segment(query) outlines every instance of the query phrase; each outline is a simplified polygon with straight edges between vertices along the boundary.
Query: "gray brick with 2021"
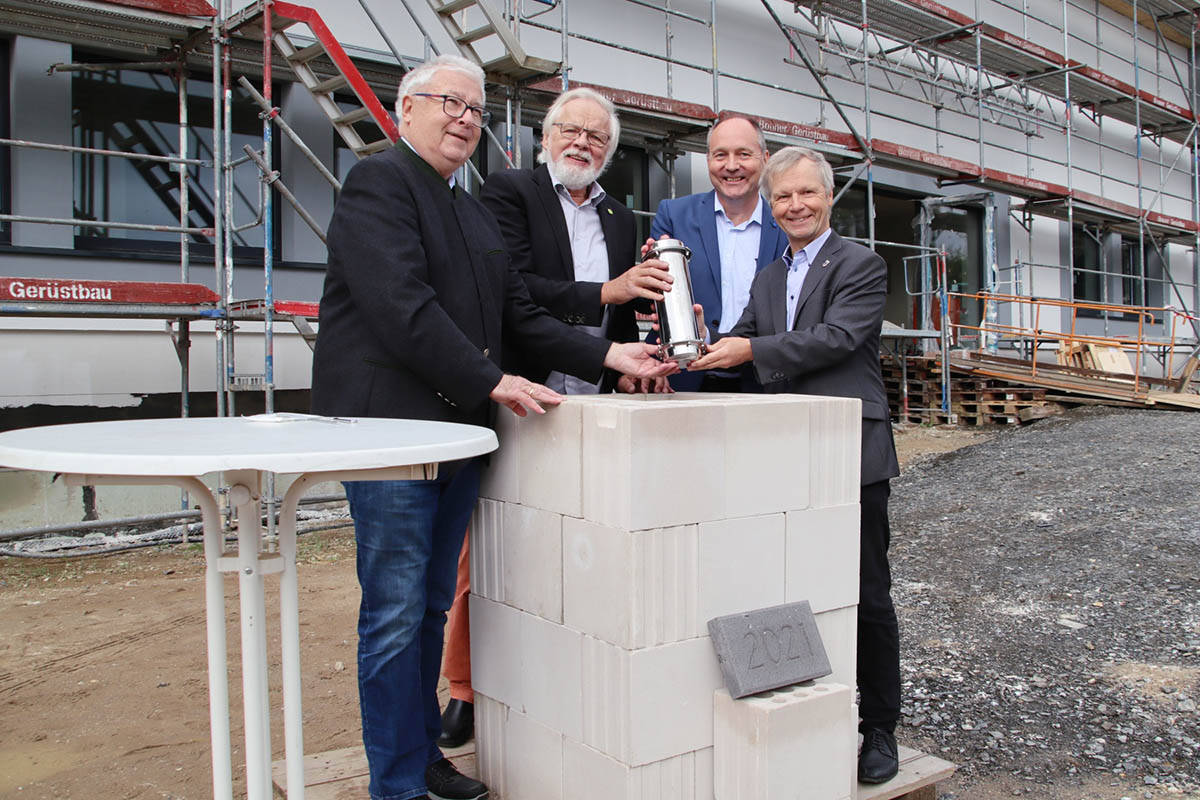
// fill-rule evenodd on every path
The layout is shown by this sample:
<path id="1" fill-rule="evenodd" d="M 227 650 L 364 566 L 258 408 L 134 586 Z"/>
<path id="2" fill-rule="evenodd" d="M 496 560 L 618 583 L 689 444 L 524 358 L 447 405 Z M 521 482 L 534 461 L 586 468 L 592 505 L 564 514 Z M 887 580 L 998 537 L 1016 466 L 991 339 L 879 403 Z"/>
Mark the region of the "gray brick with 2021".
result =
<path id="1" fill-rule="evenodd" d="M 727 689 L 732 697 L 738 698 L 826 676 L 832 671 L 808 600 L 709 619 L 708 627 Z"/>

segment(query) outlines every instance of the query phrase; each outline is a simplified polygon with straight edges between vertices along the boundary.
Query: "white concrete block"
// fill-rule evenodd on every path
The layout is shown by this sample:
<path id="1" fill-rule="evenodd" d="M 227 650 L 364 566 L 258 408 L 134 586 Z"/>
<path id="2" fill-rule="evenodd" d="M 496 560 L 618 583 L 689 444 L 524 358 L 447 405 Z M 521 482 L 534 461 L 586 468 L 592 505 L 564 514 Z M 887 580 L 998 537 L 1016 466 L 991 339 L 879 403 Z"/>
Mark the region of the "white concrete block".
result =
<path id="1" fill-rule="evenodd" d="M 714 617 L 782 604 L 785 593 L 785 514 L 772 514 L 700 523 L 698 527 L 698 547 L 697 606 L 695 635 L 706 635 L 708 621 Z"/>
<path id="2" fill-rule="evenodd" d="M 476 595 L 499 602 L 504 602 L 503 525 L 503 502 L 481 498 L 476 505 L 468 530 L 471 541 L 469 554 L 471 589 Z"/>
<path id="3" fill-rule="evenodd" d="M 582 670 L 582 634 L 532 615 L 522 613 L 519 646 L 521 664 L 522 696 L 524 700 L 523 712 L 533 721 L 577 740 L 582 739 L 582 719 L 583 693 L 581 684 Z"/>
<path id="4" fill-rule="evenodd" d="M 785 585 L 786 603 L 808 600 L 814 613 L 855 605 L 859 597 L 860 507 L 857 502 L 846 505 L 787 512 Z"/>
<path id="5" fill-rule="evenodd" d="M 583 639 L 583 742 L 631 766 L 640 766 L 710 746 L 712 739 L 711 692 L 722 685 L 721 674 L 709 639 L 705 637 L 633 651 L 625 650 L 589 637 Z"/>
<path id="6" fill-rule="evenodd" d="M 812 398 L 809 414 L 809 459 L 811 464 L 809 506 L 824 507 L 858 503 L 860 490 L 861 434 L 861 401 L 856 398 L 822 398 Z"/>
<path id="7" fill-rule="evenodd" d="M 626 765 L 588 746 L 567 740 L 563 748 L 563 777 L 564 797 L 575 800 L 712 800 L 713 753 L 711 747 L 638 767 Z"/>
<path id="8" fill-rule="evenodd" d="M 529 506 L 505 503 L 503 510 L 503 535 L 499 542 L 502 553 L 503 590 L 501 596 L 505 603 L 554 622 L 562 623 L 563 588 L 562 557 L 562 515 Z"/>
<path id="9" fill-rule="evenodd" d="M 698 635 L 696 612 L 697 528 L 693 525 L 633 532 L 567 517 L 563 526 L 563 621 L 568 627 L 628 649 L 682 640 Z"/>
<path id="10" fill-rule="evenodd" d="M 679 525 L 726 517 L 724 505 L 724 408 L 719 404 L 685 400 L 655 401 L 606 398 L 584 404 L 583 413 L 583 515 L 586 519 L 626 530 L 638 530 Z"/>
<path id="11" fill-rule="evenodd" d="M 500 408 L 496 417 L 495 431 L 500 447 L 489 456 L 488 463 L 481 476 L 480 497 L 501 501 L 520 502 L 520 452 L 521 424 L 523 420 L 505 408 Z"/>
<path id="12" fill-rule="evenodd" d="M 563 800 L 563 738 L 561 734 L 537 723 L 520 713 L 510 710 L 506 723 L 504 797 L 514 800 Z"/>
<path id="13" fill-rule="evenodd" d="M 492 698 L 485 696 L 476 688 L 474 695 L 476 762 L 480 780 L 488 786 L 493 796 L 500 797 L 506 796 L 507 788 L 505 781 L 507 730 L 506 722 L 510 713 L 509 709 Z"/>
<path id="14" fill-rule="evenodd" d="M 822 471 L 823 465 L 806 457 L 810 432 L 809 411 L 812 404 L 805 402 L 743 402 L 725 407 L 725 437 L 723 462 L 725 470 L 725 516 L 742 517 L 800 509 L 808 507 L 810 471 Z"/>
<path id="15" fill-rule="evenodd" d="M 473 594 L 470 598 L 470 623 L 472 682 L 474 690 L 517 710 L 524 709 L 521 648 L 521 612 L 512 607 L 488 600 Z"/>
<path id="16" fill-rule="evenodd" d="M 583 404 L 569 397 L 559 407 L 549 407 L 544 415 L 530 415 L 519 421 L 521 442 L 518 458 L 520 473 L 520 504 L 576 517 L 582 516 L 582 424 Z"/>
<path id="17" fill-rule="evenodd" d="M 713 694 L 715 795 L 718 800 L 759 800 L 763 798 L 786 800 L 838 800 L 853 797 L 856 735 L 851 688 L 845 685 L 807 683 L 735 700 L 722 688 Z"/>
<path id="18" fill-rule="evenodd" d="M 818 680 L 819 683 L 836 683 L 854 687 L 856 683 L 857 623 L 857 605 L 814 614 L 815 621 L 832 670 L 832 674 Z"/>
<path id="19" fill-rule="evenodd" d="M 710 748 L 694 751 L 695 761 L 696 789 L 695 796 L 698 800 L 714 800 L 715 796 L 714 772 L 715 760 L 714 748 Z"/>

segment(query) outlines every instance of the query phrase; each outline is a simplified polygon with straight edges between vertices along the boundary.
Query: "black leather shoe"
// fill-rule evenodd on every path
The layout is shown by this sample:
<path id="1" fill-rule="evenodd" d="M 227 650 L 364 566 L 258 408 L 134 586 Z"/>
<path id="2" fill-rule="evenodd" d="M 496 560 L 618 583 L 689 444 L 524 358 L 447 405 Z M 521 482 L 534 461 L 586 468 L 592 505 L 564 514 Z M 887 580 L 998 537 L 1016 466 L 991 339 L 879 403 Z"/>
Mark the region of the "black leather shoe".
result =
<path id="1" fill-rule="evenodd" d="M 425 775 L 428 797 L 434 800 L 486 800 L 489 793 L 488 788 L 481 782 L 463 775 L 454 767 L 448 759 L 443 759 L 428 766 Z"/>
<path id="2" fill-rule="evenodd" d="M 898 750 L 894 733 L 879 729 L 869 729 L 864 732 L 864 739 L 858 762 L 858 782 L 869 784 L 881 784 L 894 778 L 898 772 Z"/>
<path id="3" fill-rule="evenodd" d="M 440 747 L 451 748 L 460 747 L 474 737 L 474 722 L 473 703 L 451 698 L 448 703 L 446 708 L 441 717 L 442 731 L 437 743 Z"/>

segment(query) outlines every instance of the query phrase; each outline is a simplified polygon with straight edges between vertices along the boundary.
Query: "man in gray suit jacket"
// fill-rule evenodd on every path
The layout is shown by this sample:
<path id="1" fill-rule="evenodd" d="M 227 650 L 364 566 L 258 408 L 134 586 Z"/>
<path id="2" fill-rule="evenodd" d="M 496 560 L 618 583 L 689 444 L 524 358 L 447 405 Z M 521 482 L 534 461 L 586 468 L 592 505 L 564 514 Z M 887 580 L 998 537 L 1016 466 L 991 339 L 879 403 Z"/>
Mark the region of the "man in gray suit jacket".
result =
<path id="1" fill-rule="evenodd" d="M 859 781 L 879 784 L 894 777 L 899 766 L 894 731 L 900 714 L 899 630 L 890 594 L 891 580 L 887 554 L 890 537 L 887 513 L 889 479 L 899 474 L 879 360 L 879 338 L 887 287 L 885 262 L 873 251 L 843 239 L 829 227 L 833 198 L 833 172 L 822 155 L 806 148 L 787 147 L 773 155 L 762 174 L 762 188 L 778 224 L 788 236 L 789 250 L 755 277 L 743 316 L 729 333 L 712 344 L 707 355 L 691 363 L 688 369 L 732 368 L 750 362 L 765 391 L 855 397 L 862 400 L 861 527 L 857 673 L 863 746 L 858 763 Z"/>

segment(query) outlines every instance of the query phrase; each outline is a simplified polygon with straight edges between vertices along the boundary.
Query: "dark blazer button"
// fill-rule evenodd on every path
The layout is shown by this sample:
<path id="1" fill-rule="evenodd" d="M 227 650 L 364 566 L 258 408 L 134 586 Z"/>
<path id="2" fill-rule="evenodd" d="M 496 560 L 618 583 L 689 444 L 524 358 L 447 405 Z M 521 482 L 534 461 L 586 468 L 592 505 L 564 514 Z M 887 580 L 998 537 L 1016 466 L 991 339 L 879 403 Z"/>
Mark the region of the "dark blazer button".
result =
<path id="1" fill-rule="evenodd" d="M 490 349 L 485 347 L 483 350 L 483 355 L 486 357 L 490 356 Z"/>

